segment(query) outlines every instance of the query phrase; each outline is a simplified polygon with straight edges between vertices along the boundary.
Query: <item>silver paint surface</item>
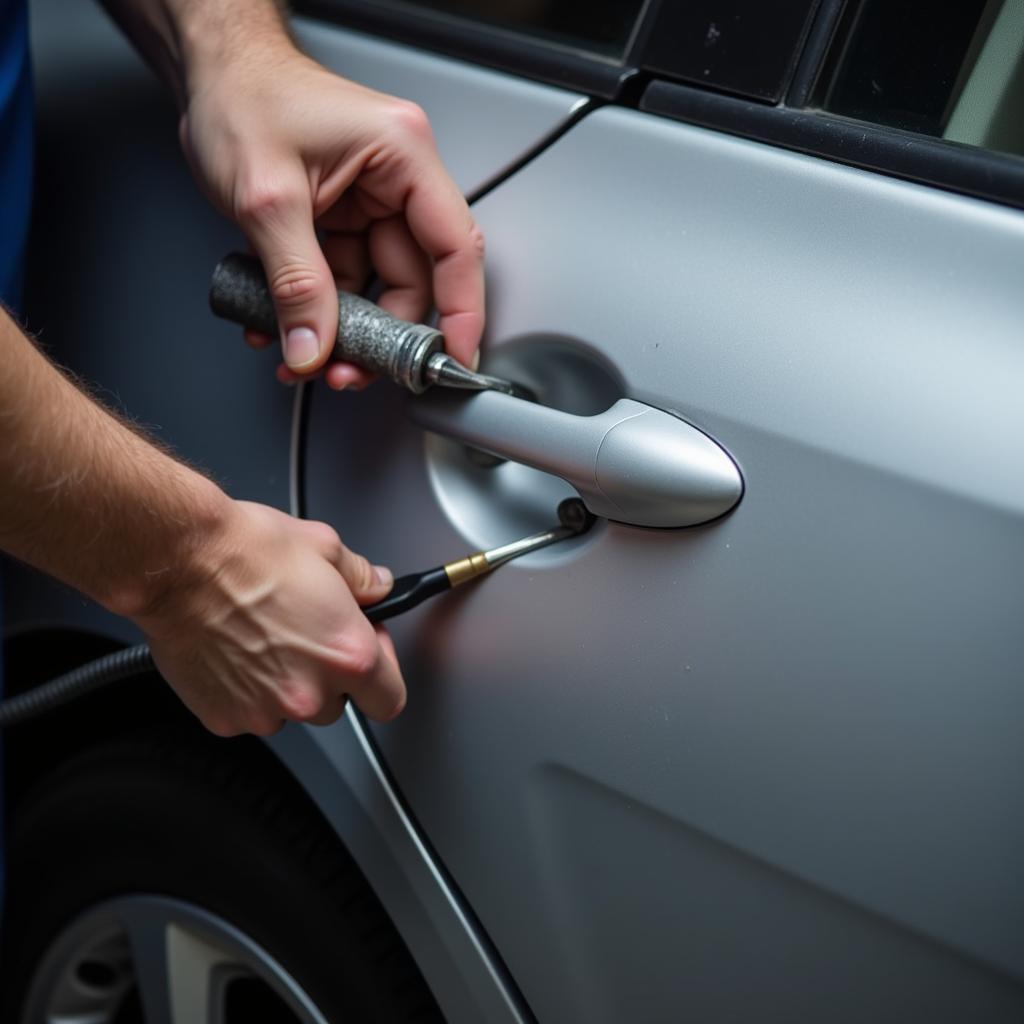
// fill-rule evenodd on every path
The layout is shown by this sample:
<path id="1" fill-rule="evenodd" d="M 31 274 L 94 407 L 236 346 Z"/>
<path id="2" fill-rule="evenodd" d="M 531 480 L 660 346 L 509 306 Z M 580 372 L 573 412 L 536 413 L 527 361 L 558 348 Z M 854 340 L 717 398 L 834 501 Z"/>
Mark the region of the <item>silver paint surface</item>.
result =
<path id="1" fill-rule="evenodd" d="M 672 533 L 607 524 L 586 538 L 542 552 L 391 624 L 411 690 L 404 716 L 372 731 L 414 813 L 489 932 L 539 1020 L 1020 1020 L 1023 1004 L 1024 756 L 1024 478 L 1021 474 L 1024 216 L 1004 208 L 610 107 L 592 114 L 476 209 L 489 241 L 490 320 L 486 345 L 496 357 L 523 336 L 572 338 L 616 368 L 626 396 L 675 411 L 721 442 L 742 467 L 747 490 L 735 513 L 714 524 Z M 435 489 L 438 467 L 394 403 L 367 395 L 333 399 L 318 388 L 312 405 L 309 502 L 358 548 L 399 573 L 481 541 L 487 520 L 538 515 L 532 496 L 467 467 L 462 513 Z M 377 437 L 373 450 L 334 450 L 321 439 L 345 434 Z"/>

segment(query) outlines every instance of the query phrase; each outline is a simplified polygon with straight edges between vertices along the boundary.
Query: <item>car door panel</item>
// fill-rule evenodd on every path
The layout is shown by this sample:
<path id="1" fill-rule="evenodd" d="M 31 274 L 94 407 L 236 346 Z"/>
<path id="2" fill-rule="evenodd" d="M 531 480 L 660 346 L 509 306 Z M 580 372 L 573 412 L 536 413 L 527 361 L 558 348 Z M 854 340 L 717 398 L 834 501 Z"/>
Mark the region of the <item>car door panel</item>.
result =
<path id="1" fill-rule="evenodd" d="M 1023 426 L 1020 263 L 1024 217 L 1006 209 L 626 110 L 596 111 L 475 208 L 489 242 L 489 357 L 509 372 L 523 347 L 566 346 L 613 367 L 625 395 L 680 414 L 720 442 L 742 467 L 747 492 L 725 520 L 679 532 L 600 524 L 589 537 L 511 565 L 477 585 L 392 624 L 411 689 L 406 714 L 373 734 L 412 811 L 480 918 L 540 1020 L 676 1020 L 681 1013 L 718 1019 L 960 1019 L 973 1008 L 989 1019 L 1016 1019 L 1024 1001 L 1016 876 L 1024 851 L 1020 788 L 1024 645 L 1016 621 L 1024 599 L 1024 486 L 1014 470 Z M 404 422 L 398 395 L 331 396 L 319 388 L 312 399 L 307 484 L 309 514 L 333 522 L 351 544 L 402 572 L 508 537 L 518 482 L 526 505 L 535 480 L 506 465 L 452 501 L 451 479 L 478 472 Z"/>

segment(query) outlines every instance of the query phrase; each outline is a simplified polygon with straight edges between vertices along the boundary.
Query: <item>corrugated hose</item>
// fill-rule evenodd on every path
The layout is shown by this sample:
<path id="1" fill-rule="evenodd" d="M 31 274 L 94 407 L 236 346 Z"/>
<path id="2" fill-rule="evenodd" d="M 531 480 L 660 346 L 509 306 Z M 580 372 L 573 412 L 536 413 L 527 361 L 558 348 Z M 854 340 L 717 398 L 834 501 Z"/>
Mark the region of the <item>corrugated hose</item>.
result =
<path id="1" fill-rule="evenodd" d="M 0 701 L 0 728 L 20 723 L 48 712 L 92 691 L 125 678 L 154 670 L 155 666 L 148 645 L 143 644 L 115 652 L 81 666 L 63 675 L 14 697 Z"/>

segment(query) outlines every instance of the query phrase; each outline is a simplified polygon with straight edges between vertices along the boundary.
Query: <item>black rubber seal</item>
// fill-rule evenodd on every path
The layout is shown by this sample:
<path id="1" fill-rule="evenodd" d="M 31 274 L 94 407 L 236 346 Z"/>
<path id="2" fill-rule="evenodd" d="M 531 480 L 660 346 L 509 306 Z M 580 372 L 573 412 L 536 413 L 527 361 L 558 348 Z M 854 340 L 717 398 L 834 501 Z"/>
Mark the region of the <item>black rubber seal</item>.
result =
<path id="1" fill-rule="evenodd" d="M 880 127 L 813 110 L 772 106 L 656 80 L 642 94 L 640 110 L 770 144 L 1018 208 L 1024 208 L 1024 158 L 894 129 Z"/>

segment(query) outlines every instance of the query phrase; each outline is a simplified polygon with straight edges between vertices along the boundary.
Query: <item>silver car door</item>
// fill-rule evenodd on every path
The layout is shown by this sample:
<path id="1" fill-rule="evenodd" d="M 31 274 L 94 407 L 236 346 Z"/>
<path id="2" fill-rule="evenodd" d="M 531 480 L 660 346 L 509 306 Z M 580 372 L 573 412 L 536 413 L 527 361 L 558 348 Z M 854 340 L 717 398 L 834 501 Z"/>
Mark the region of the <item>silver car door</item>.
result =
<path id="1" fill-rule="evenodd" d="M 510 565 L 483 581 L 392 623 L 411 691 L 406 713 L 371 732 L 412 813 L 480 919 L 540 1021 L 1019 1019 L 1024 1003 L 1021 887 L 1024 720 L 1024 489 L 1020 469 L 1024 216 L 1018 211 L 627 109 L 594 112 L 476 207 L 490 247 L 487 364 L 537 384 L 542 400 L 585 415 L 624 395 L 683 417 L 719 441 L 743 469 L 744 499 L 724 520 L 676 532 L 602 522 L 587 537 Z M 425 436 L 403 416 L 406 400 L 385 388 L 341 396 L 313 393 L 305 466 L 308 515 L 333 522 L 352 546 L 404 573 L 549 522 L 563 485 L 511 463 L 484 469 L 457 440 Z"/>

